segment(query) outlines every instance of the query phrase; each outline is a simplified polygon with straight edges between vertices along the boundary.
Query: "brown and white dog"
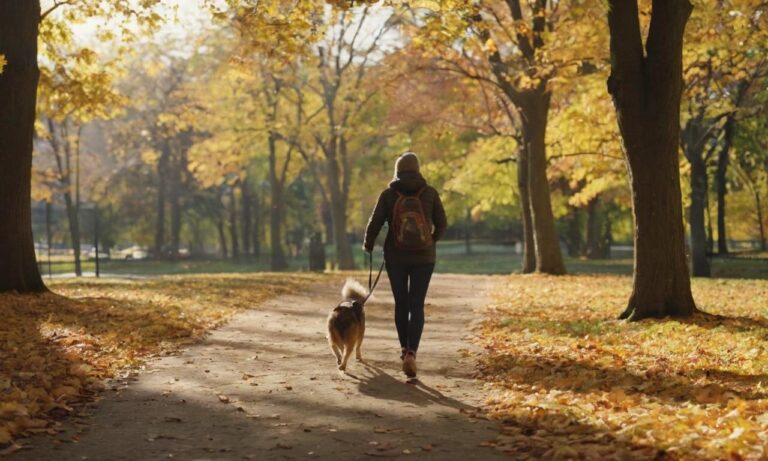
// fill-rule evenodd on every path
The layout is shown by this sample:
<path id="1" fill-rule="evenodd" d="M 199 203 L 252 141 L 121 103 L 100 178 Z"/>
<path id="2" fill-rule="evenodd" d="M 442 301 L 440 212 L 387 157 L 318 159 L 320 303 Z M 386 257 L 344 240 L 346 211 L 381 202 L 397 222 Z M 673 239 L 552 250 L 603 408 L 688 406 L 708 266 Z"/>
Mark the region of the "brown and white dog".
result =
<path id="1" fill-rule="evenodd" d="M 343 301 L 333 309 L 327 320 L 329 345 L 337 360 L 338 369 L 342 371 L 346 369 L 347 363 L 353 351 L 356 350 L 356 357 L 358 361 L 362 360 L 361 347 L 365 330 L 365 321 L 364 304 L 367 300 L 368 292 L 361 284 L 349 278 L 344 285 L 341 292 Z"/>

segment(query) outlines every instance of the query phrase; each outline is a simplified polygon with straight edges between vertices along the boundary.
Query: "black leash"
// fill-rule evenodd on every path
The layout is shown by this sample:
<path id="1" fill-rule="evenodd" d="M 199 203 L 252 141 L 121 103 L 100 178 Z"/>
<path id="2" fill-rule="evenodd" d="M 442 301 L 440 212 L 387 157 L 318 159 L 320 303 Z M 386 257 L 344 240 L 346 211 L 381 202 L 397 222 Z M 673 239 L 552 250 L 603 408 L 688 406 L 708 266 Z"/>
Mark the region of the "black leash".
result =
<path id="1" fill-rule="evenodd" d="M 385 266 L 385 260 L 382 260 L 382 262 L 375 280 L 374 282 L 372 274 L 373 270 L 373 252 L 368 253 L 369 265 L 369 281 L 368 285 L 369 289 L 369 293 L 363 301 L 362 304 L 364 305 L 371 296 L 377 285 L 380 279 L 382 273 Z"/>

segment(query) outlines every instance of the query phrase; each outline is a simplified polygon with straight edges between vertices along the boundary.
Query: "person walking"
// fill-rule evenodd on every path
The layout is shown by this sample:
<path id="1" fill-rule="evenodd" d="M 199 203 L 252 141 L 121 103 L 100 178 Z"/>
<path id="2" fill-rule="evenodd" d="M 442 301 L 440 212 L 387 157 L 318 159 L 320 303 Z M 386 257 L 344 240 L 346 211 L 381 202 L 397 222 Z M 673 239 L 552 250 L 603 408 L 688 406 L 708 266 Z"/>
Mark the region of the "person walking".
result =
<path id="1" fill-rule="evenodd" d="M 437 190 L 427 184 L 420 172 L 419 160 L 414 152 L 406 152 L 397 159 L 395 166 L 395 176 L 388 188 L 381 193 L 367 225 L 363 248 L 368 253 L 372 253 L 377 238 L 385 222 L 389 225 L 384 245 L 384 259 L 395 302 L 395 323 L 401 348 L 402 369 L 408 378 L 415 378 L 417 372 L 416 357 L 425 322 L 424 307 L 426 296 L 436 260 L 436 244 L 444 235 L 447 225 L 447 220 L 444 208 Z"/>

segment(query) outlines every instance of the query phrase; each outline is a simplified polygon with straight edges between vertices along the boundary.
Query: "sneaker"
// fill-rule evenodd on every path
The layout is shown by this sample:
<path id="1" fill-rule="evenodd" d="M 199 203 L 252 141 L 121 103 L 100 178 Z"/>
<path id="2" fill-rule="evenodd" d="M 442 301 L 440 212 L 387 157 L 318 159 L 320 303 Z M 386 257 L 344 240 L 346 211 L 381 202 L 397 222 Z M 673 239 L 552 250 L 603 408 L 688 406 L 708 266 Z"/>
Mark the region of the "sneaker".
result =
<path id="1" fill-rule="evenodd" d="M 405 374 L 408 378 L 412 378 L 416 377 L 417 372 L 416 361 L 416 354 L 412 351 L 408 351 L 405 355 L 405 357 L 403 361 L 403 365 L 402 369 Z"/>

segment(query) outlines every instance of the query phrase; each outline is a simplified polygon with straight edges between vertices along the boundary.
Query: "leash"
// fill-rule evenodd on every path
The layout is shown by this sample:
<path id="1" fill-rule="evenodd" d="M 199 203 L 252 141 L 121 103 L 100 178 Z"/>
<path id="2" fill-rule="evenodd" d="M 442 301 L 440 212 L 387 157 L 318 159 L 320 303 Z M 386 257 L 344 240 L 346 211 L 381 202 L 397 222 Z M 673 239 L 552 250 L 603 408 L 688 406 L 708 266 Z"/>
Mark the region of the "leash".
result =
<path id="1" fill-rule="evenodd" d="M 383 259 L 377 275 L 374 282 L 372 274 L 373 272 L 373 252 L 368 253 L 369 267 L 369 282 L 368 284 L 369 292 L 365 299 L 363 300 L 362 304 L 364 305 L 372 295 L 380 279 L 382 273 L 385 266 L 385 261 Z"/>

